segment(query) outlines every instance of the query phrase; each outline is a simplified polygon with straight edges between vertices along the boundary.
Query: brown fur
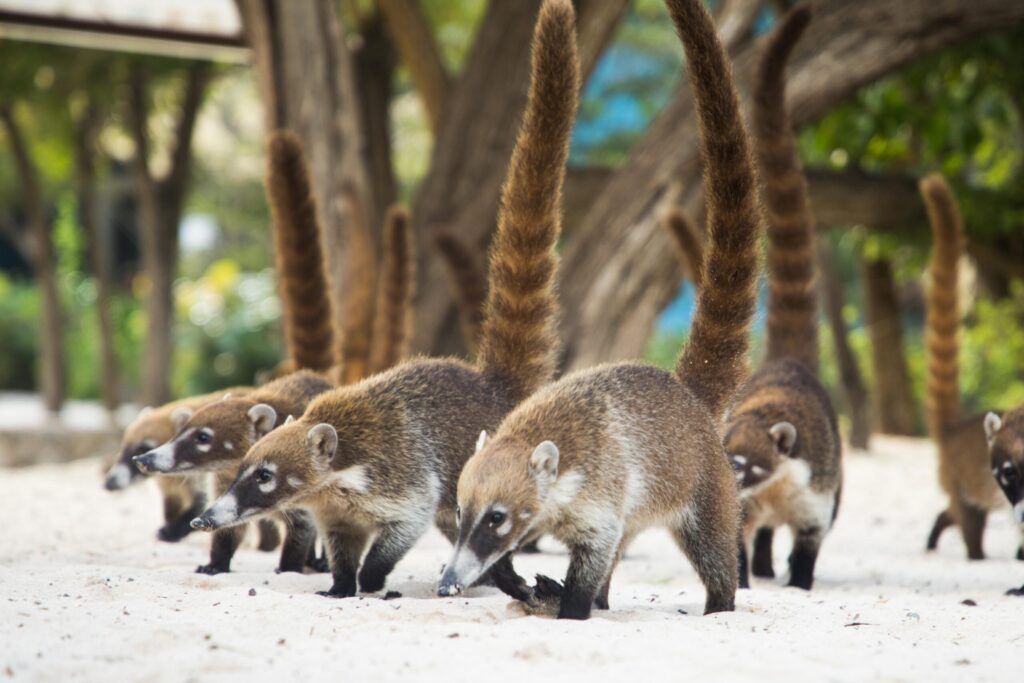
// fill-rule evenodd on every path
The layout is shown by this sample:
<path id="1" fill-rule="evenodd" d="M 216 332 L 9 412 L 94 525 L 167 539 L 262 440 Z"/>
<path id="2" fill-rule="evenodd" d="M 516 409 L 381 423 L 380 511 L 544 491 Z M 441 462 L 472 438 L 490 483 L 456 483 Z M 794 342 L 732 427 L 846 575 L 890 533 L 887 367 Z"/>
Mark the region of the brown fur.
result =
<path id="1" fill-rule="evenodd" d="M 587 618 L 593 605 L 607 609 L 609 582 L 619 555 L 635 534 L 651 524 L 665 524 L 694 565 L 707 590 L 706 613 L 733 609 L 737 578 L 738 510 L 735 485 L 717 429 L 719 415 L 743 375 L 743 361 L 755 302 L 756 250 L 760 221 L 755 200 L 755 177 L 729 67 L 712 21 L 700 0 L 669 0 L 668 5 L 686 49 L 692 86 L 697 100 L 706 169 L 706 192 L 710 211 L 709 256 L 694 329 L 674 374 L 644 365 L 625 363 L 602 366 L 570 375 L 532 395 L 505 419 L 496 434 L 469 460 L 459 480 L 458 496 L 462 519 L 458 545 L 438 588 L 443 595 L 457 592 L 536 533 L 551 533 L 569 546 L 571 560 L 564 588 L 557 588 L 559 617 Z M 537 595 L 552 591 L 553 581 L 545 579 L 538 584 Z"/>
<path id="2" fill-rule="evenodd" d="M 370 363 L 372 372 L 379 372 L 391 367 L 406 355 L 412 317 L 412 300 L 415 288 L 416 249 L 410 216 L 405 208 L 396 205 L 390 208 L 385 219 L 385 231 L 384 254 L 373 335 L 373 346 Z"/>
<path id="3" fill-rule="evenodd" d="M 368 375 L 370 366 L 371 340 L 375 302 L 376 266 L 377 262 L 373 240 L 367 222 L 365 207 L 355 188 L 346 185 L 342 192 L 342 199 L 346 207 L 345 282 L 345 299 L 341 304 L 343 311 L 343 328 L 334 330 L 339 345 L 336 360 L 337 366 L 332 369 L 332 377 L 337 384 L 350 384 Z"/>
<path id="4" fill-rule="evenodd" d="M 331 306 L 321 242 L 321 232 L 308 171 L 300 139 L 291 132 L 277 131 L 270 136 L 268 147 L 267 189 L 273 220 L 273 235 L 283 312 L 282 316 L 287 348 L 296 369 L 326 370 L 332 363 L 332 349 Z"/>
<path id="5" fill-rule="evenodd" d="M 754 97 L 753 124 L 756 143 L 755 147 L 763 184 L 762 195 L 768 220 L 769 246 L 767 264 L 769 286 L 767 327 L 768 361 L 790 358 L 797 360 L 814 375 L 818 374 L 818 354 L 817 293 L 815 285 L 815 257 L 814 220 L 810 205 L 806 179 L 803 173 L 794 135 L 785 104 L 786 66 L 790 55 L 811 19 L 811 7 L 805 4 L 796 7 L 780 20 L 761 61 Z"/>
<path id="6" fill-rule="evenodd" d="M 455 359 L 414 359 L 359 383 L 333 390 L 314 401 L 301 418 L 270 433 L 248 453 L 228 498 L 211 507 L 210 518 L 226 517 L 235 499 L 239 518 L 293 505 L 310 508 L 326 536 L 335 583 L 327 594 L 338 598 L 355 594 L 357 584 L 362 591 L 379 591 L 391 569 L 433 521 L 453 541 L 455 537 L 455 490 L 457 477 L 481 429 L 493 429 L 522 396 L 550 378 L 554 371 L 554 332 L 557 300 L 553 293 L 559 198 L 579 83 L 572 8 L 568 0 L 547 0 L 541 10 L 534 39 L 533 80 L 504 191 L 501 218 L 491 257 L 489 300 L 480 362 L 475 368 Z M 493 575 L 497 584 L 511 592 L 523 586 L 508 564 Z"/>
<path id="7" fill-rule="evenodd" d="M 730 66 L 715 32 L 706 26 L 704 8 L 687 0 L 668 0 L 669 11 L 684 45 L 691 88 L 698 103 L 696 108 L 702 131 L 701 140 L 702 156 L 705 161 L 704 180 L 708 219 L 707 232 L 709 247 L 689 340 L 677 363 L 676 373 L 718 420 L 748 372 L 746 357 L 749 346 L 749 332 L 756 305 L 757 243 L 762 223 L 755 192 L 756 182 L 747 134 L 741 118 Z"/>
<path id="8" fill-rule="evenodd" d="M 773 577 L 772 536 L 774 527 L 789 526 L 794 534 L 794 547 L 789 559 L 791 587 L 812 588 L 814 569 L 822 540 L 831 527 L 837 511 L 842 481 L 841 442 L 834 408 L 818 377 L 818 350 L 814 228 L 807 188 L 785 104 L 785 74 L 788 58 L 812 17 L 809 5 L 797 5 L 779 21 L 762 58 L 755 92 L 754 129 L 768 223 L 768 289 L 767 359 L 765 366 L 748 381 L 727 418 L 725 445 L 742 488 L 743 530 L 740 553 L 740 585 L 747 587 L 747 547 L 754 542 L 753 571 L 758 576 Z"/>
<path id="9" fill-rule="evenodd" d="M 926 340 L 927 370 L 926 382 L 929 430 L 939 449 L 939 477 L 941 486 L 949 497 L 949 505 L 938 517 L 927 542 L 928 549 L 934 549 L 943 530 L 954 524 L 960 527 L 969 559 L 983 559 L 983 533 L 988 512 L 1002 505 L 1000 493 L 992 474 L 982 415 L 959 420 L 958 358 L 959 348 L 958 264 L 963 251 L 963 228 L 955 198 L 942 177 L 935 174 L 922 180 L 920 188 L 929 216 L 933 237 L 933 252 L 929 267 L 930 284 L 927 294 Z"/>
<path id="10" fill-rule="evenodd" d="M 985 422 L 986 435 L 990 450 L 990 464 L 993 477 L 1011 505 L 1014 518 L 1024 534 L 1024 404 L 1000 416 L 993 414 L 987 415 Z M 1024 595 L 1024 587 L 1009 589 L 1008 594 L 1020 596 Z M 1024 560 L 1024 542 L 1017 551 L 1017 560 Z"/>
<path id="11" fill-rule="evenodd" d="M 471 354 L 476 354 L 479 343 L 480 331 L 484 315 L 483 308 L 487 295 L 486 278 L 470 249 L 460 240 L 448 233 L 440 233 L 435 239 L 435 244 L 447 265 L 452 281 L 461 319 L 464 339 Z"/>
<path id="12" fill-rule="evenodd" d="M 672 207 L 667 213 L 664 220 L 665 227 L 671 236 L 677 253 L 677 257 L 694 286 L 699 289 L 702 282 L 702 272 L 704 259 L 702 239 L 696 226 L 686 213 L 677 207 Z"/>

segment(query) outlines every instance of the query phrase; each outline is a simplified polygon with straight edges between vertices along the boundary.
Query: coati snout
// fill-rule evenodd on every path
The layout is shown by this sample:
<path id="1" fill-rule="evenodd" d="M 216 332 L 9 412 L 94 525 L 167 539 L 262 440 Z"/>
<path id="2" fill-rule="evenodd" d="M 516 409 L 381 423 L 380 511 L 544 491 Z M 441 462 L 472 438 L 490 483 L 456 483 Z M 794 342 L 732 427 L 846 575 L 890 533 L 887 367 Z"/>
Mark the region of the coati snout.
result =
<path id="1" fill-rule="evenodd" d="M 765 431 L 758 424 L 744 421 L 738 424 L 727 434 L 725 441 L 726 449 L 738 483 L 741 488 L 750 488 L 769 480 L 782 462 L 797 456 L 797 432 L 795 426 L 785 421 L 777 422 Z"/>
<path id="2" fill-rule="evenodd" d="M 1019 409 L 1008 413 L 1002 417 L 993 412 L 988 413 L 983 421 L 989 447 L 992 472 L 1000 488 L 1013 508 L 1014 519 L 1019 524 L 1024 525 L 1024 432 L 1021 428 L 1024 424 L 1024 410 Z"/>

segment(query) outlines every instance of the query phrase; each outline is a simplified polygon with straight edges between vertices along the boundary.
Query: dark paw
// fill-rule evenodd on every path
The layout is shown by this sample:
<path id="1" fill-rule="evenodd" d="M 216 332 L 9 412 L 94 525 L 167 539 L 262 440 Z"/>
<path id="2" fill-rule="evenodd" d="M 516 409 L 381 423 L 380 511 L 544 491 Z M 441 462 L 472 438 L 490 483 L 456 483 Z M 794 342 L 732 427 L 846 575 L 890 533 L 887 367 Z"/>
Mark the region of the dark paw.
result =
<path id="1" fill-rule="evenodd" d="M 547 600 L 557 600 L 561 598 L 563 591 L 563 585 L 559 582 L 545 575 L 537 574 L 535 578 L 536 584 L 534 588 L 534 594 L 535 598 L 542 601 Z"/>
<path id="2" fill-rule="evenodd" d="M 158 529 L 157 536 L 158 540 L 163 542 L 174 543 L 178 542 L 186 537 L 192 530 L 190 526 L 186 525 L 184 527 L 176 525 L 167 525 Z"/>
<path id="3" fill-rule="evenodd" d="M 1016 555 L 1016 559 L 1019 560 L 1024 560 L 1024 546 L 1021 546 L 1018 550 Z"/>
<path id="4" fill-rule="evenodd" d="M 312 559 L 307 562 L 306 566 L 315 572 L 320 573 L 326 573 L 330 572 L 329 561 L 324 557 L 318 557 Z"/>
<path id="5" fill-rule="evenodd" d="M 563 604 L 559 610 L 557 617 L 559 619 L 586 620 L 590 618 L 591 609 L 591 605 L 565 605 Z"/>
<path id="6" fill-rule="evenodd" d="M 334 598 L 336 599 L 354 597 L 356 593 L 354 589 L 349 590 L 347 589 L 338 589 L 333 587 L 328 591 L 318 591 L 316 594 L 323 597 Z"/>
<path id="7" fill-rule="evenodd" d="M 748 577 L 740 577 L 738 584 L 738 589 L 750 589 L 750 583 Z"/>
<path id="8" fill-rule="evenodd" d="M 760 566 L 755 563 L 751 571 L 752 574 L 757 577 L 770 579 L 775 578 L 775 573 L 773 569 L 770 565 L 766 566 Z"/>
<path id="9" fill-rule="evenodd" d="M 303 563 L 289 563 L 280 565 L 274 572 L 278 574 L 283 573 L 303 573 L 305 567 Z"/>
<path id="10" fill-rule="evenodd" d="M 797 588 L 804 590 L 811 590 L 813 583 L 813 577 L 792 577 L 786 586 Z"/>
<path id="11" fill-rule="evenodd" d="M 358 577 L 360 590 L 367 593 L 372 593 L 377 592 L 384 588 L 386 581 L 386 575 L 374 572 L 361 572 Z"/>
<path id="12" fill-rule="evenodd" d="M 1024 585 L 1019 588 L 1012 588 L 1006 591 L 1005 595 L 1009 596 L 1024 597 Z"/>
<path id="13" fill-rule="evenodd" d="M 594 607 L 599 610 L 609 610 L 610 606 L 607 598 L 597 597 L 594 601 Z"/>
<path id="14" fill-rule="evenodd" d="M 229 567 L 211 564 L 197 566 L 196 573 L 209 575 L 213 575 L 230 572 Z"/>
<path id="15" fill-rule="evenodd" d="M 722 612 L 728 612 L 735 611 L 734 599 L 722 599 L 720 600 L 710 601 L 706 604 L 704 614 L 705 615 Z"/>

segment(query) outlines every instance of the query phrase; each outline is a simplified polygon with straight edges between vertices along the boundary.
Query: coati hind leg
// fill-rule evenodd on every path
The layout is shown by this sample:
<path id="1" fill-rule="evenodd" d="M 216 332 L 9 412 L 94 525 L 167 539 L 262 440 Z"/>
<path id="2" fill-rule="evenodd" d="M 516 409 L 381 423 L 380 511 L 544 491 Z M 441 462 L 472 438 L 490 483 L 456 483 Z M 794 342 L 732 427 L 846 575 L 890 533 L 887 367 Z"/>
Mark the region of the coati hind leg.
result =
<path id="1" fill-rule="evenodd" d="M 310 553 L 315 551 L 316 529 L 309 514 L 299 510 L 293 510 L 283 514 L 287 526 L 286 533 L 280 557 L 278 572 L 295 572 L 302 573 L 308 561 Z"/>
<path id="2" fill-rule="evenodd" d="M 975 560 L 985 559 L 983 548 L 983 538 L 987 517 L 987 511 L 982 508 L 978 508 L 957 496 L 953 498 L 954 516 L 958 521 L 963 539 L 967 550 L 968 559 Z"/>
<path id="3" fill-rule="evenodd" d="M 937 547 L 940 537 L 945 530 L 956 523 L 948 509 L 943 509 L 937 516 L 927 539 L 926 550 L 930 551 L 934 551 Z"/>
<path id="4" fill-rule="evenodd" d="M 682 513 L 677 523 L 671 530 L 674 538 L 697 572 L 706 589 L 705 614 L 735 610 L 735 594 L 737 589 L 739 560 L 737 539 L 739 533 L 735 486 L 731 474 L 727 477 L 717 477 L 720 482 L 717 486 L 709 486 L 697 492 L 687 510 Z"/>
<path id="5" fill-rule="evenodd" d="M 351 597 L 356 595 L 356 579 L 360 560 L 369 536 L 363 529 L 342 523 L 334 523 L 327 531 L 324 538 L 333 580 L 332 588 L 327 591 L 319 591 L 317 595 L 336 598 Z"/>
<path id="6" fill-rule="evenodd" d="M 812 588 L 816 561 L 824 535 L 823 530 L 819 527 L 794 528 L 794 542 L 792 551 L 789 558 L 790 576 L 788 586 L 809 590 Z"/>
<path id="7" fill-rule="evenodd" d="M 193 531 L 190 525 L 192 520 L 202 514 L 206 507 L 206 496 L 196 496 L 193 500 L 191 505 L 182 510 L 181 498 L 174 497 L 175 503 L 169 507 L 169 500 L 165 500 L 164 511 L 166 524 L 157 531 L 158 540 L 171 543 L 180 541 Z"/>
<path id="8" fill-rule="evenodd" d="M 210 554 L 210 562 L 197 568 L 196 572 L 211 575 L 229 572 L 231 561 L 237 549 L 243 540 L 249 524 L 242 524 L 237 526 L 219 529 L 213 533 Z"/>
<path id="9" fill-rule="evenodd" d="M 610 580 L 610 576 L 622 538 L 622 524 L 616 520 L 616 524 L 600 525 L 596 528 L 588 529 L 579 536 L 583 540 L 570 546 L 570 563 L 561 594 L 558 619 L 588 619 L 594 603 L 602 589 Z"/>
<path id="10" fill-rule="evenodd" d="M 258 524 L 259 540 L 258 549 L 263 552 L 269 552 L 274 550 L 281 542 L 281 535 L 275 521 L 268 519 L 259 519 Z"/>
<path id="11" fill-rule="evenodd" d="M 359 587 L 361 591 L 372 593 L 380 590 L 384 587 L 386 579 L 397 563 L 411 548 L 423 534 L 427 525 L 424 521 L 413 519 L 387 524 L 380 530 L 363 563 L 358 575 Z"/>
<path id="12" fill-rule="evenodd" d="M 772 551 L 774 531 L 771 527 L 762 527 L 757 530 L 755 535 L 753 547 L 753 556 L 751 566 L 751 573 L 755 576 L 762 578 L 774 578 L 773 557 Z"/>

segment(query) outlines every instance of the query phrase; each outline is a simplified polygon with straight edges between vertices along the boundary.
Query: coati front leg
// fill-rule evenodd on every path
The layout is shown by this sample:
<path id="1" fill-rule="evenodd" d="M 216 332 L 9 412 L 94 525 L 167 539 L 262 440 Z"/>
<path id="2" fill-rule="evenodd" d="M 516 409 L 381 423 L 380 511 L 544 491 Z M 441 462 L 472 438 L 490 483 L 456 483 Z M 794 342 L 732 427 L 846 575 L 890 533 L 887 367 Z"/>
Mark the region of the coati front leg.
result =
<path id="1" fill-rule="evenodd" d="M 293 510 L 283 514 L 286 524 L 286 533 L 281 552 L 278 572 L 295 572 L 302 573 L 307 563 L 310 553 L 315 551 L 316 530 L 312 520 L 308 513 L 298 510 Z"/>
<path id="2" fill-rule="evenodd" d="M 158 530 L 157 535 L 159 540 L 172 543 L 180 541 L 193 531 L 190 525 L 192 520 L 202 514 L 206 507 L 206 497 L 198 494 L 193 500 L 191 505 L 184 509 L 182 499 L 176 496 L 166 498 L 164 502 L 164 509 L 165 525 Z"/>
<path id="3" fill-rule="evenodd" d="M 695 569 L 706 589 L 706 601 L 704 614 L 734 610 L 738 578 L 739 559 L 737 541 L 739 530 L 735 483 L 730 475 L 716 478 L 717 486 L 709 485 L 696 492 L 687 512 L 680 515 L 679 523 L 671 530 L 674 538 Z"/>
<path id="4" fill-rule="evenodd" d="M 351 597 L 356 595 L 356 580 L 360 559 L 368 539 L 368 534 L 362 529 L 347 524 L 335 524 L 330 527 L 324 536 L 333 580 L 332 588 L 327 591 L 318 591 L 318 595 L 336 598 Z"/>
<path id="5" fill-rule="evenodd" d="M 232 558 L 244 538 L 248 525 L 242 524 L 236 526 L 219 529 L 213 532 L 213 537 L 211 543 L 210 560 L 208 564 L 199 566 L 195 572 L 210 575 L 229 572 Z"/>
<path id="6" fill-rule="evenodd" d="M 399 522 L 390 523 L 381 528 L 363 563 L 358 575 L 360 591 L 371 593 L 383 589 L 386 579 L 397 563 L 411 548 L 424 532 L 426 524 L 421 520 L 408 520 Z"/>
<path id="7" fill-rule="evenodd" d="M 818 527 L 794 529 L 794 542 L 792 551 L 789 558 L 790 576 L 788 586 L 809 590 L 812 588 L 816 561 L 824 535 L 822 529 Z"/>
<path id="8" fill-rule="evenodd" d="M 968 559 L 975 560 L 985 559 L 983 548 L 983 538 L 987 517 L 987 511 L 977 507 L 957 496 L 953 498 L 954 516 L 958 522 L 967 551 Z"/>
<path id="9" fill-rule="evenodd" d="M 772 551 L 774 531 L 771 527 L 762 527 L 757 530 L 755 535 L 753 547 L 753 556 L 751 566 L 751 571 L 754 576 L 762 578 L 774 578 L 775 576 L 773 565 L 773 555 Z"/>
<path id="10" fill-rule="evenodd" d="M 611 568 L 604 583 L 601 587 L 594 601 L 594 608 L 601 610 L 610 610 L 609 597 L 611 579 L 628 546 L 634 538 L 634 534 L 627 534 L 621 539 Z"/>
<path id="11" fill-rule="evenodd" d="M 264 518 L 258 521 L 258 526 L 259 538 L 258 549 L 263 552 L 269 552 L 274 550 L 281 542 L 281 534 L 276 524 L 273 520 Z"/>
<path id="12" fill-rule="evenodd" d="M 588 619 L 595 601 L 602 589 L 610 579 L 622 535 L 621 526 L 614 530 L 590 530 L 589 533 L 580 534 L 580 540 L 570 546 L 570 563 L 562 591 L 558 615 L 558 619 Z"/>
<path id="13" fill-rule="evenodd" d="M 927 539 L 926 548 L 929 551 L 934 551 L 937 547 L 941 534 L 948 528 L 956 523 L 948 509 L 943 509 L 937 516 Z"/>

